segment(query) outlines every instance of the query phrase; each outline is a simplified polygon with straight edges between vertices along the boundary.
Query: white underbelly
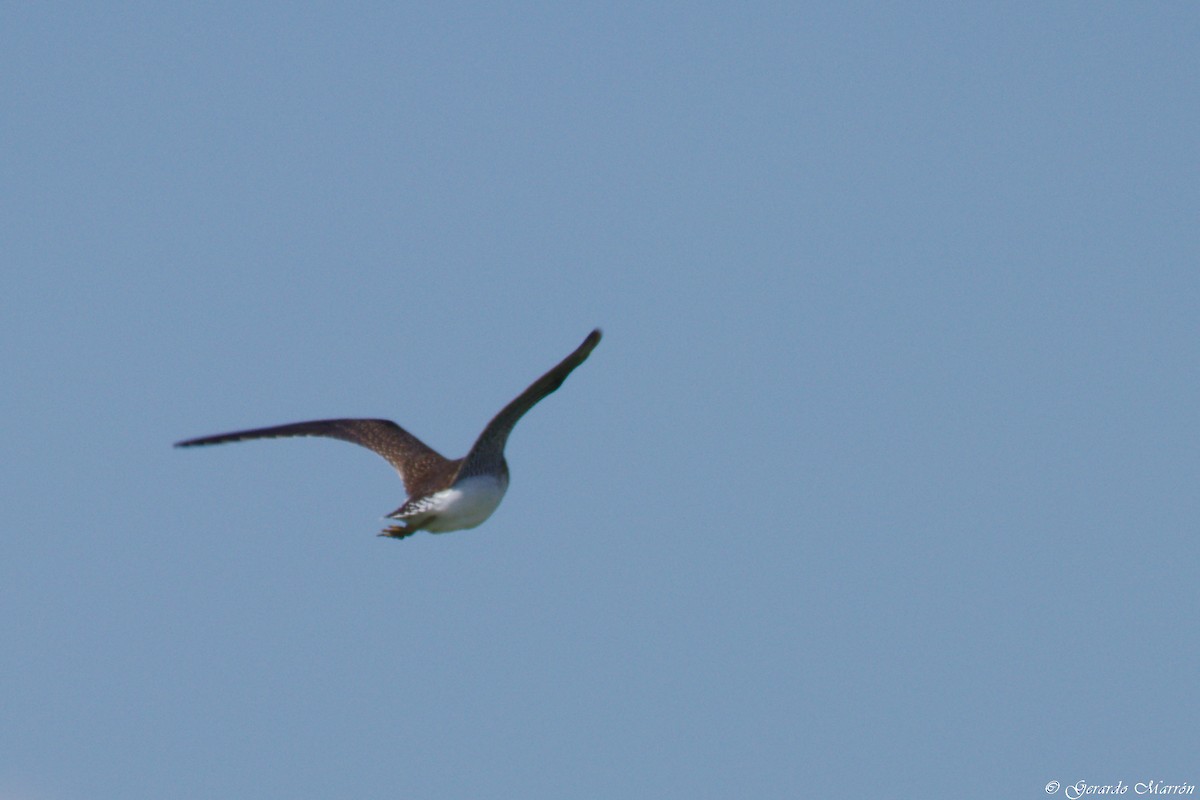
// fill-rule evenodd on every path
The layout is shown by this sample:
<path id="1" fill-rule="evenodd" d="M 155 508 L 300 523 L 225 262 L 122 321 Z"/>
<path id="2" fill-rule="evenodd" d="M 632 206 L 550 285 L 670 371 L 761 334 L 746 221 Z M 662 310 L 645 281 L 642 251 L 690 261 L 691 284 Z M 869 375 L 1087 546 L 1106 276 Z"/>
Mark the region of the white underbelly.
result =
<path id="1" fill-rule="evenodd" d="M 477 476 L 465 479 L 447 489 L 438 492 L 431 496 L 429 510 L 434 516 L 424 528 L 432 533 L 439 533 L 476 527 L 486 520 L 499 505 L 507 488 L 507 482 L 491 476 Z"/>

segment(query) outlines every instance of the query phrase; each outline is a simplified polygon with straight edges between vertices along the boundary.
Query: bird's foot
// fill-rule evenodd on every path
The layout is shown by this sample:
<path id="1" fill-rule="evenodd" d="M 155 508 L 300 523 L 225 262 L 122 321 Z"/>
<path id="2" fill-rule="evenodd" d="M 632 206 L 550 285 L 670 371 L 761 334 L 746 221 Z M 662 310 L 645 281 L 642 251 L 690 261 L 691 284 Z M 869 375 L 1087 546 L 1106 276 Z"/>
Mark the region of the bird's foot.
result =
<path id="1" fill-rule="evenodd" d="M 416 528 L 411 528 L 399 525 L 391 525 L 378 534 L 380 536 L 399 539 L 409 536 L 416 532 Z"/>

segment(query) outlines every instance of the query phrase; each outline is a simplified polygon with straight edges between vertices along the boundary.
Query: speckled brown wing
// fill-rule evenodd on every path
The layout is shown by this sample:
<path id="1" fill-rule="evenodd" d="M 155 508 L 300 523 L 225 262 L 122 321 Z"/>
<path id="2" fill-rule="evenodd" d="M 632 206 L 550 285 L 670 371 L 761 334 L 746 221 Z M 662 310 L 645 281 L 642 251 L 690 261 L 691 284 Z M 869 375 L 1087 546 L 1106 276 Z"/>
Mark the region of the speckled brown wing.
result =
<path id="1" fill-rule="evenodd" d="M 381 419 L 332 419 L 301 422 L 232 432 L 186 440 L 176 443 L 176 447 L 190 447 L 256 439 L 312 436 L 338 439 L 366 447 L 386 459 L 398 472 L 410 497 L 419 497 L 449 485 L 459 468 L 460 460 L 448 460 L 393 422 Z"/>
<path id="2" fill-rule="evenodd" d="M 503 467 L 503 452 L 509 435 L 519 419 L 541 400 L 559 388 L 570 373 L 586 360 L 601 339 L 601 331 L 595 328 L 577 349 L 532 384 L 498 413 L 488 424 L 465 458 L 459 471 L 459 477 L 482 474 L 501 474 Z"/>

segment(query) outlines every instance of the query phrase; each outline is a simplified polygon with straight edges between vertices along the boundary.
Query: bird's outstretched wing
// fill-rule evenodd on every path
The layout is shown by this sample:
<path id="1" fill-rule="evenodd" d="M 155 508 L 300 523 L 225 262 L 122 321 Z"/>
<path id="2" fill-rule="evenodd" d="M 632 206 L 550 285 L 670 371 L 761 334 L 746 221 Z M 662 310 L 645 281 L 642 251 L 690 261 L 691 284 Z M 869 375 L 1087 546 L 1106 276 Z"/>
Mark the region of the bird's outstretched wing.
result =
<path id="1" fill-rule="evenodd" d="M 594 329 L 578 348 L 532 384 L 498 413 L 488 424 L 464 459 L 459 471 L 460 476 L 500 472 L 504 448 L 508 437 L 518 420 L 537 403 L 560 387 L 568 375 L 582 363 L 601 340 L 602 335 L 600 329 Z"/>
<path id="2" fill-rule="evenodd" d="M 399 473 L 409 496 L 422 496 L 430 485 L 440 485 L 456 472 L 460 462 L 448 460 L 393 422 L 380 419 L 329 419 L 303 422 L 231 432 L 186 440 L 176 443 L 176 447 L 189 447 L 255 439 L 312 436 L 338 439 L 366 447 L 386 459 Z"/>

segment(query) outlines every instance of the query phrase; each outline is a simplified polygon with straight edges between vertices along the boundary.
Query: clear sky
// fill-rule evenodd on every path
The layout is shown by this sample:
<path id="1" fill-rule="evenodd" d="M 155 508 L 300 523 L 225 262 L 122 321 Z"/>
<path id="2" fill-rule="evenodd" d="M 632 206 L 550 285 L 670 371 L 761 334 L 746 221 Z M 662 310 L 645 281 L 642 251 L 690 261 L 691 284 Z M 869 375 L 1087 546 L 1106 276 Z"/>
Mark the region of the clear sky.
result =
<path id="1" fill-rule="evenodd" d="M 1044 798 L 1046 784 L 1200 783 L 1200 339 L 1200 11 L 1194 3 L 688 3 L 142 4 L 5 3 L 0 9 L 0 399 L 3 403 L 0 566 L 0 800 L 283 798 Z M 606 337 L 588 361 L 518 425 L 507 448 L 513 483 L 497 514 L 476 530 L 393 541 L 374 536 L 404 492 L 377 456 L 341 442 L 299 439 L 176 451 L 176 439 L 332 415 L 392 418 L 448 456 L 462 456 L 491 415 L 598 326 Z"/>

